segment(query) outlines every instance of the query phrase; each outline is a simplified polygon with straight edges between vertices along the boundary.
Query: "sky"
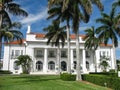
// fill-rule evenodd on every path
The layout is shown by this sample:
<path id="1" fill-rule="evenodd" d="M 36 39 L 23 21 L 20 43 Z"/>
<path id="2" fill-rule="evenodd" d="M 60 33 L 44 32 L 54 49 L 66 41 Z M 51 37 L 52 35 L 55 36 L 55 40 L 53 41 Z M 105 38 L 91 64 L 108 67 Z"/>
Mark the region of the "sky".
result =
<path id="1" fill-rule="evenodd" d="M 47 1 L 49 0 L 15 0 L 16 2 L 16 3 L 20 4 L 22 8 L 28 12 L 29 16 L 27 17 L 19 17 L 11 16 L 11 17 L 14 21 L 21 22 L 22 24 L 21 32 L 24 34 L 24 38 L 27 30 L 27 26 L 30 25 L 31 27 L 31 31 L 37 33 L 45 33 L 43 32 L 43 28 L 44 28 L 51 24 L 51 20 L 46 20 L 47 16 L 48 18 L 47 9 L 48 11 L 47 5 Z M 87 28 L 88 28 L 92 26 L 98 27 L 101 24 L 98 24 L 94 21 L 98 18 L 101 17 L 100 14 L 100 12 L 96 6 L 94 6 L 92 16 L 91 14 L 90 20 L 87 24 L 83 23 L 80 23 L 80 28 L 79 26 L 80 33 L 84 34 L 84 30 Z M 111 6 L 114 1 L 117 1 L 115 0 L 101 0 L 102 4 L 103 2 L 104 8 L 104 12 L 109 14 L 111 9 Z M 120 45 L 117 49 L 116 47 L 116 56 L 119 60 L 120 58 Z"/>

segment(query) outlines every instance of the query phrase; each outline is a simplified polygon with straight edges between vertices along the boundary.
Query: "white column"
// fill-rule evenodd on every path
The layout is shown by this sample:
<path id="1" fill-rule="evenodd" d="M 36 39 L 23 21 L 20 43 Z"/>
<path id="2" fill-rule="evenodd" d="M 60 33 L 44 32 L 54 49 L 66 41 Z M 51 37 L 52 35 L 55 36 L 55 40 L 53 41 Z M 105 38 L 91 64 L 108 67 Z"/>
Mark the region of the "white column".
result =
<path id="1" fill-rule="evenodd" d="M 83 57 L 83 64 L 82 62 L 83 66 L 82 64 L 83 68 L 82 66 L 83 70 L 83 73 L 86 73 L 87 72 L 86 65 L 86 54 L 85 50 L 82 50 L 83 55 L 82 53 Z"/>
<path id="2" fill-rule="evenodd" d="M 74 63 L 73 62 L 74 57 L 73 56 L 73 49 L 71 49 L 71 56 L 70 54 L 71 58 L 71 70 L 73 70 Z"/>
<path id="3" fill-rule="evenodd" d="M 111 69 L 115 69 L 114 56 L 113 52 L 114 53 L 113 48 L 112 47 L 110 52 L 112 53 L 110 53 L 111 55 L 110 54 L 111 58 L 110 61 L 111 59 Z"/>
<path id="4" fill-rule="evenodd" d="M 44 58 L 43 71 L 45 73 L 47 73 L 48 66 L 47 68 L 48 65 L 47 60 L 48 54 L 47 53 L 47 49 L 45 47 L 44 52 Z"/>
<path id="5" fill-rule="evenodd" d="M 97 72 L 100 72 L 102 70 L 99 68 L 100 60 L 100 52 L 101 51 L 97 50 L 95 52 L 95 60 L 96 64 L 95 62 L 97 68 Z M 102 53 L 101 52 L 101 54 L 102 54 Z"/>

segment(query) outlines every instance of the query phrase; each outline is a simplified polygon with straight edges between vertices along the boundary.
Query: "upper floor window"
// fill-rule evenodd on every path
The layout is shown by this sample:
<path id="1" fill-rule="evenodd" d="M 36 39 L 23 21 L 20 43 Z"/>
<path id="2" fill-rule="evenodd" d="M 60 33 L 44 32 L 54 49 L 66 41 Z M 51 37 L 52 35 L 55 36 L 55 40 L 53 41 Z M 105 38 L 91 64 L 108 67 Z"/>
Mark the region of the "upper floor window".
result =
<path id="1" fill-rule="evenodd" d="M 15 50 L 15 56 L 19 56 L 20 54 L 20 50 Z"/>
<path id="2" fill-rule="evenodd" d="M 86 58 L 89 58 L 90 56 L 90 55 L 89 51 L 86 51 Z"/>
<path id="3" fill-rule="evenodd" d="M 36 57 L 43 57 L 43 50 L 37 50 L 36 55 Z"/>
<path id="4" fill-rule="evenodd" d="M 65 51 L 61 51 L 61 57 L 67 57 L 67 52 Z"/>
<path id="5" fill-rule="evenodd" d="M 12 50 L 11 53 L 11 58 L 16 58 L 21 55 L 23 55 L 23 50 Z"/>
<path id="6" fill-rule="evenodd" d="M 108 58 L 109 54 L 109 51 L 100 51 L 100 57 L 107 56 Z"/>
<path id="7" fill-rule="evenodd" d="M 23 55 L 23 50 L 21 50 L 21 55 Z"/>
<path id="8" fill-rule="evenodd" d="M 55 57 L 55 51 L 54 50 L 50 50 L 48 54 L 48 57 Z"/>
<path id="9" fill-rule="evenodd" d="M 75 59 L 76 57 L 76 51 L 73 51 L 73 55 Z"/>

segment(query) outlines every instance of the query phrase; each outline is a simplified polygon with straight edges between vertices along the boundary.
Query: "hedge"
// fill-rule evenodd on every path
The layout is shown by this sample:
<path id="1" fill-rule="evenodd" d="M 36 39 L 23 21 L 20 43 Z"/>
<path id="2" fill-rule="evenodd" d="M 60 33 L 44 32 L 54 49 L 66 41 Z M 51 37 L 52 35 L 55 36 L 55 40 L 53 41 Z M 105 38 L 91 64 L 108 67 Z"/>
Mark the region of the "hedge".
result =
<path id="1" fill-rule="evenodd" d="M 13 73 L 7 70 L 0 70 L 0 74 L 11 74 Z"/>
<path id="2" fill-rule="evenodd" d="M 120 90 L 120 78 L 115 77 L 111 77 L 103 75 L 82 75 L 82 79 L 86 81 L 91 82 L 98 85 L 105 86 L 109 88 L 111 88 L 115 90 Z"/>
<path id="3" fill-rule="evenodd" d="M 65 81 L 75 81 L 76 79 L 76 75 L 74 75 L 66 73 L 62 73 L 61 75 L 60 73 L 60 78 Z"/>

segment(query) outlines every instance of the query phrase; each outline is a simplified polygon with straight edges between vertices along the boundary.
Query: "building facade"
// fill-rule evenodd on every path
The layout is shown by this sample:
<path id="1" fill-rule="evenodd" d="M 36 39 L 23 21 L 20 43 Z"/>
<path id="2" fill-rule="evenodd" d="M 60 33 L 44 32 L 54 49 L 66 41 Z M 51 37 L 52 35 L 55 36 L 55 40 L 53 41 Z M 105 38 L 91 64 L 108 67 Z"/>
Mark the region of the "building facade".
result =
<path id="1" fill-rule="evenodd" d="M 18 44 L 19 43 L 18 41 L 14 41 L 8 44 L 5 44 L 4 47 L 4 51 L 3 66 L 3 70 L 10 70 L 14 74 L 18 74 L 22 73 L 22 69 L 21 66 L 17 66 L 15 62 L 16 61 L 18 56 L 21 55 L 28 55 L 32 58 L 31 69 L 30 74 L 56 74 L 58 73 L 57 48 L 57 47 L 49 45 L 46 44 L 47 40 L 48 39 L 44 38 L 45 34 L 37 33 L 32 33 L 30 32 L 30 28 L 29 26 L 27 32 L 26 36 L 26 40 L 21 41 L 23 42 L 22 45 Z M 87 50 L 84 48 L 84 44 L 85 42 L 83 39 L 85 35 L 80 35 L 79 40 L 80 46 L 79 51 L 80 49 L 81 67 L 81 72 L 84 73 L 95 72 L 95 66 L 96 66 L 97 66 L 97 72 L 101 72 L 103 70 L 101 66 L 100 68 L 100 60 L 101 56 L 105 56 L 109 58 L 109 62 L 108 60 L 109 66 L 107 70 L 111 69 L 115 69 L 115 61 L 113 56 L 114 51 L 112 47 L 112 45 L 107 45 L 101 44 L 95 52 L 96 60 L 96 65 L 94 59 L 93 51 Z M 77 63 L 76 58 L 76 46 L 75 35 L 71 35 L 70 38 L 71 38 L 70 45 L 70 55 L 71 67 L 72 73 L 76 73 L 76 67 Z M 60 60 L 61 72 L 67 71 L 68 67 L 67 68 L 68 61 L 67 56 L 67 48 L 68 50 L 67 44 L 67 40 L 64 48 L 60 47 L 61 53 Z"/>

